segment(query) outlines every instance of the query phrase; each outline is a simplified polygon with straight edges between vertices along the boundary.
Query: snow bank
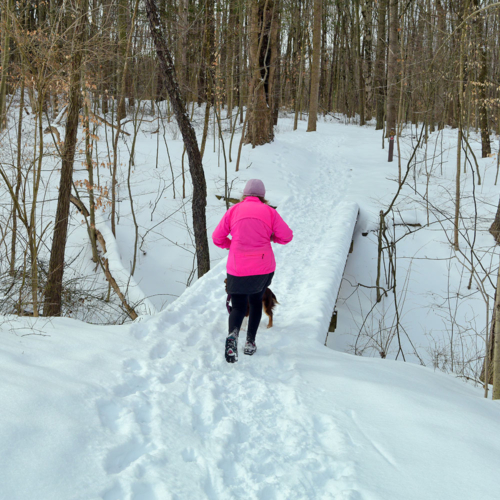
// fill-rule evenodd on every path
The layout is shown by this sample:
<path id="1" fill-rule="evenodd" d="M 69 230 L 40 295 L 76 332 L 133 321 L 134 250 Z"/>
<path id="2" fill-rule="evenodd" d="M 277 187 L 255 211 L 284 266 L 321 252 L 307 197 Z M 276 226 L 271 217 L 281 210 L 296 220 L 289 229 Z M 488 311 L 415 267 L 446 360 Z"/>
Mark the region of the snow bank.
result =
<path id="1" fill-rule="evenodd" d="M 367 199 L 357 198 L 351 186 L 351 161 L 342 147 L 347 137 L 323 125 L 317 134 L 281 133 L 272 145 L 245 151 L 245 158 L 252 157 L 252 169 L 244 169 L 240 181 L 270 173 L 269 196 L 296 234 L 289 246 L 275 246 L 277 270 L 272 287 L 280 302 L 271 331 L 262 326 L 257 338 L 258 353 L 231 366 L 224 361 L 223 344 L 227 326 L 224 286 L 224 252 L 219 253 L 220 262 L 161 313 L 121 327 L 98 327 L 63 319 L 44 322 L 10 317 L 2 326 L 0 360 L 2 367 L 0 434 L 0 498 L 26 500 L 123 500 L 276 499 L 397 500 L 497 498 L 496 473 L 500 466 L 500 438 L 497 431 L 500 414 L 499 403 L 482 399 L 482 391 L 448 376 L 412 364 L 350 356 L 322 346 L 341 278 L 359 205 L 367 223 L 372 205 Z M 25 333 L 42 333 L 49 336 L 21 336 Z"/>

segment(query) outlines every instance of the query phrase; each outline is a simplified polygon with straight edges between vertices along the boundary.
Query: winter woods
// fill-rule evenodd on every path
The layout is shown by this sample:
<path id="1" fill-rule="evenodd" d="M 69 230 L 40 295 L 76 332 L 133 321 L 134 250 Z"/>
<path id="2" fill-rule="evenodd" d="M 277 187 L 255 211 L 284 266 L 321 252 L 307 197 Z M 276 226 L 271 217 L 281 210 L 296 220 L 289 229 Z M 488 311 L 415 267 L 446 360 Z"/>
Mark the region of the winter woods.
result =
<path id="1" fill-rule="evenodd" d="M 224 108 L 226 116 L 238 113 L 241 124 L 247 104 L 250 111 L 246 140 L 255 144 L 272 140 L 272 127 L 264 134 L 253 129 L 265 121 L 277 124 L 277 109 L 308 111 L 318 98 L 319 114 L 339 112 L 351 117 L 358 116 L 361 124 L 376 115 L 379 128 L 385 116 L 387 134 L 400 123 L 425 121 L 430 130 L 444 125 L 457 126 L 461 120 L 482 130 L 483 157 L 490 153 L 487 133 L 498 129 L 497 89 L 498 69 L 495 55 L 498 51 L 498 5 L 494 2 L 467 0 L 456 2 L 421 0 L 413 2 L 358 0 L 352 2 L 314 1 L 204 1 L 184 0 L 177 2 L 160 0 L 154 3 L 165 29 L 165 42 L 170 49 L 180 91 L 186 103 L 209 103 Z M 95 108 L 105 114 L 109 112 L 111 101 L 115 102 L 120 120 L 140 101 L 158 101 L 168 98 L 148 24 L 145 4 L 125 0 L 14 3 L 2 0 L 2 63 L 0 93 L 0 111 L 4 126 L 6 113 L 23 80 L 31 82 L 24 90 L 33 99 L 42 91 L 42 108 L 51 112 L 53 119 L 68 100 L 70 54 L 80 51 L 82 81 Z M 461 97 L 468 106 L 459 114 Z M 74 27 L 82 24 L 81 35 Z"/>
<path id="2" fill-rule="evenodd" d="M 202 161 L 215 151 L 220 168 L 218 194 L 229 200 L 232 188 L 227 174 L 240 168 L 242 150 L 271 144 L 285 118 L 293 119 L 293 129 L 307 119 L 307 131 L 315 132 L 319 121 L 329 119 L 380 130 L 381 146 L 394 133 L 396 152 L 394 193 L 413 182 L 414 197 L 420 196 L 423 224 L 431 224 L 433 206 L 436 224 L 444 223 L 457 259 L 460 255 L 471 280 L 483 296 L 489 320 L 476 331 L 481 341 L 474 370 L 461 373 L 466 378 L 486 380 L 489 368 L 498 366 L 496 324 L 493 328 L 497 263 L 484 264 L 497 251 L 494 240 L 481 256 L 474 249 L 475 234 L 493 223 L 469 212 L 473 189 L 481 185 L 484 168 L 481 161 L 498 153 L 494 135 L 500 135 L 500 4 L 483 0 L 356 0 L 349 2 L 326 0 L 84 0 L 18 2 L 1 0 L 0 74 L 1 278 L 1 313 L 40 316 L 64 315 L 97 322 L 123 322 L 150 308 L 148 299 L 134 280 L 138 260 L 146 256 L 156 237 L 180 248 L 187 258 L 182 264 L 185 286 L 211 269 L 207 237 L 211 190 Z M 396 232 L 391 240 L 388 205 L 379 206 L 385 217 L 374 221 L 379 250 L 376 289 L 376 304 L 385 301 L 396 282 Z M 437 178 L 438 139 L 444 129 L 454 131 L 454 173 L 445 211 L 429 194 Z M 155 192 L 148 192 L 147 203 L 134 188 L 134 181 L 146 170 L 155 178 Z M 173 216 L 185 233 L 182 241 L 170 235 L 165 225 Z M 144 162 L 135 148 L 147 135 L 149 156 Z M 144 226 L 135 213 L 148 207 L 151 226 Z M 181 155 L 171 155 L 174 141 L 183 139 Z M 417 170 L 423 183 L 418 191 Z M 356 354 L 369 352 L 368 344 Z M 114 247 L 117 260 L 109 259 Z"/>

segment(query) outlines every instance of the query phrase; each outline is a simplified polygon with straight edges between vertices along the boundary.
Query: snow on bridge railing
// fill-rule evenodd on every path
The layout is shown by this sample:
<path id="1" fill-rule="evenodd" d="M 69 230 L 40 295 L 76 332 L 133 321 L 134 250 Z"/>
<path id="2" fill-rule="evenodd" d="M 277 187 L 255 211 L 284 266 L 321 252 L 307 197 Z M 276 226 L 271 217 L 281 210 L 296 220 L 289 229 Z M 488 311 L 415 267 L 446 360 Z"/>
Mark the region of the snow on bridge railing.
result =
<path id="1" fill-rule="evenodd" d="M 339 226 L 338 231 L 333 230 L 333 234 L 342 236 L 335 242 L 336 248 L 337 265 L 333 283 L 333 292 L 331 296 L 335 298 L 329 308 L 332 312 L 330 322 L 327 331 L 324 345 L 327 346 L 328 337 L 329 333 L 333 333 L 337 325 L 337 311 L 336 306 L 344 273 L 349 255 L 353 251 L 354 241 L 354 233 L 359 215 L 359 206 L 353 202 L 341 204 L 334 213 L 335 219 L 335 224 Z"/>

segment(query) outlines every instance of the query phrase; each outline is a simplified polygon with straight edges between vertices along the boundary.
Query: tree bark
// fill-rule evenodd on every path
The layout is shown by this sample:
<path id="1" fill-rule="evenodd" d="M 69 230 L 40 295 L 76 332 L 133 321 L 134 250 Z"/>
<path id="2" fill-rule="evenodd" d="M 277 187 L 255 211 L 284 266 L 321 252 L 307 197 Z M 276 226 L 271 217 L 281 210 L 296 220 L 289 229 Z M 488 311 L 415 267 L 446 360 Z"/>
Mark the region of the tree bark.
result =
<path id="1" fill-rule="evenodd" d="M 463 120 L 464 102 L 463 104 L 464 90 L 464 66 L 466 30 L 463 26 L 458 33 L 459 37 L 459 58 L 458 81 L 457 89 L 458 91 L 458 103 L 457 120 L 458 124 L 457 145 L 457 155 L 455 191 L 455 204 L 454 227 L 454 249 L 459 251 L 459 230 L 461 194 L 461 152 L 462 148 Z M 458 17 L 460 21 L 468 16 L 469 0 L 465 0 L 461 17 Z"/>
<path id="2" fill-rule="evenodd" d="M 59 316 L 61 312 L 61 301 L 65 251 L 66 243 L 72 181 L 74 158 L 76 145 L 80 104 L 80 69 L 82 58 L 82 50 L 81 43 L 84 34 L 85 16 L 85 6 L 82 5 L 79 14 L 79 19 L 75 26 L 74 41 L 70 80 L 69 101 L 64 144 L 62 154 L 61 174 L 57 209 L 50 258 L 48 276 L 45 289 L 44 316 Z"/>
<path id="3" fill-rule="evenodd" d="M 268 92 L 268 103 L 270 108 L 271 118 L 270 126 L 272 131 L 274 126 L 277 125 L 281 93 L 280 82 L 281 77 L 280 72 L 280 48 L 281 14 L 280 9 L 281 5 L 280 0 L 275 0 L 274 11 L 271 22 L 270 45 L 270 52 Z"/>
<path id="4" fill-rule="evenodd" d="M 363 35 L 363 43 L 361 43 L 361 25 L 359 13 L 359 0 L 354 1 L 355 13 L 353 23 L 356 23 L 353 27 L 353 31 L 355 34 L 356 42 L 352 44 L 355 57 L 353 57 L 357 66 L 358 80 L 358 103 L 359 125 L 363 127 L 366 123 L 366 94 L 364 74 L 363 68 L 364 64 L 364 46 L 366 42 Z"/>
<path id="5" fill-rule="evenodd" d="M 385 76 L 386 32 L 386 20 L 387 0 L 379 0 L 378 5 L 377 43 L 376 48 L 375 75 L 376 97 L 376 130 L 381 130 L 384 126 L 385 104 Z"/>
<path id="6" fill-rule="evenodd" d="M 500 293 L 496 294 L 494 310 L 495 310 L 495 324 L 494 328 L 493 351 L 492 369 L 493 377 L 493 388 L 492 399 L 495 400 L 500 399 Z M 500 287 L 500 268 L 499 266 L 497 278 L 497 291 Z"/>
<path id="7" fill-rule="evenodd" d="M 314 13 L 313 36 L 313 53 L 311 71 L 311 77 L 308 124 L 307 131 L 308 132 L 316 131 L 317 115 L 318 111 L 320 68 L 321 34 L 322 24 L 322 6 L 323 0 L 314 0 Z"/>
<path id="8" fill-rule="evenodd" d="M 122 83 L 126 71 L 125 67 L 127 63 L 127 59 L 126 48 L 128 44 L 127 39 L 127 18 L 129 9 L 128 8 L 128 0 L 118 0 L 117 7 L 117 14 L 118 34 L 119 42 L 118 51 L 120 55 L 120 60 L 116 62 L 120 69 L 117 75 L 116 88 L 117 101 L 118 105 L 117 114 L 117 121 L 120 122 L 126 115 L 126 102 L 125 97 L 126 87 Z"/>
<path id="9" fill-rule="evenodd" d="M 21 79 L 20 100 L 19 107 L 17 139 L 17 170 L 15 192 L 15 197 L 18 201 L 22 182 L 22 142 L 23 120 L 24 97 L 25 91 L 25 80 L 24 75 L 22 72 Z M 11 276 L 14 276 L 16 263 L 16 251 L 17 229 L 17 210 L 13 207 L 12 214 L 13 219 L 12 226 L 11 255 L 10 270 Z"/>
<path id="10" fill-rule="evenodd" d="M 273 42 L 272 29 L 274 18 L 277 14 L 275 6 L 275 0 L 254 0 L 252 4 L 250 26 L 250 65 L 252 73 L 249 91 L 249 114 L 247 130 L 246 143 L 251 143 L 253 147 L 271 142 L 274 138 L 274 130 L 269 103 L 269 97 L 273 90 L 273 83 L 270 77 L 270 62 Z"/>
<path id="11" fill-rule="evenodd" d="M 446 97 L 444 94 L 444 78 L 442 69 L 438 69 L 438 73 L 436 85 L 436 95 L 434 109 L 435 120 L 438 125 L 438 130 L 443 130 L 445 123 L 445 101 Z M 438 20 L 437 23 L 437 50 L 440 50 L 440 61 L 444 61 L 444 48 L 442 48 L 445 36 L 446 26 L 446 12 L 441 0 L 436 0 L 436 7 Z"/>
<path id="12" fill-rule="evenodd" d="M 498 205 L 497 210 L 494 221 L 489 229 L 489 231 L 493 236 L 494 237 L 496 242 L 500 244 L 500 199 Z"/>
<path id="13" fill-rule="evenodd" d="M 6 86 L 10 53 L 10 17 L 13 5 L 13 0 L 6 0 L 3 10 L 4 39 L 2 45 L 1 75 L 0 84 L 0 130 L 3 130 L 6 126 L 7 119 L 6 118 Z"/>
<path id="14" fill-rule="evenodd" d="M 179 69 L 178 73 L 179 87 L 184 98 L 187 102 L 188 78 L 188 63 L 187 59 L 188 49 L 188 32 L 189 28 L 188 15 L 188 0 L 179 0 L 178 5 L 178 21 L 177 26 L 178 34 L 177 41 L 178 55 L 177 68 Z"/>
<path id="15" fill-rule="evenodd" d="M 149 22 L 151 33 L 156 50 L 164 83 L 169 95 L 170 99 L 183 139 L 189 159 L 189 165 L 193 186 L 193 197 L 192 202 L 193 222 L 199 278 L 210 270 L 210 262 L 206 223 L 206 202 L 207 194 L 205 177 L 202 164 L 202 160 L 195 132 L 192 126 L 176 80 L 175 69 L 158 14 L 155 0 L 145 0 L 146 11 Z"/>
<path id="16" fill-rule="evenodd" d="M 373 0 L 363 0 L 361 9 L 363 20 L 363 77 L 365 89 L 365 115 L 367 120 L 371 120 L 373 107 L 372 102 L 372 26 L 373 4 Z"/>
<path id="17" fill-rule="evenodd" d="M 201 158 L 203 158 L 207 139 L 210 116 L 210 110 L 213 100 L 213 94 L 215 79 L 215 35 L 214 0 L 207 0 L 205 11 L 205 23 L 204 44 L 203 49 L 204 53 L 203 70 L 203 79 L 206 90 L 206 102 L 204 122 L 204 126 L 200 151 Z"/>
<path id="18" fill-rule="evenodd" d="M 487 158 L 491 153 L 490 137 L 488 119 L 487 96 L 486 88 L 488 73 L 487 61 L 486 42 L 484 39 L 484 20 L 482 16 L 476 16 L 475 21 L 477 24 L 477 39 L 479 54 L 480 55 L 479 60 L 480 68 L 478 77 L 479 95 L 479 116 L 482 147 L 482 158 Z M 474 5 L 477 10 L 480 6 L 480 0 L 474 0 Z"/>
<path id="19" fill-rule="evenodd" d="M 389 36 L 388 72 L 387 77 L 387 118 L 386 137 L 390 136 L 392 130 L 396 131 L 398 95 L 397 83 L 399 46 L 398 41 L 398 27 L 399 23 L 398 12 L 398 0 L 389 0 L 390 13 Z"/>

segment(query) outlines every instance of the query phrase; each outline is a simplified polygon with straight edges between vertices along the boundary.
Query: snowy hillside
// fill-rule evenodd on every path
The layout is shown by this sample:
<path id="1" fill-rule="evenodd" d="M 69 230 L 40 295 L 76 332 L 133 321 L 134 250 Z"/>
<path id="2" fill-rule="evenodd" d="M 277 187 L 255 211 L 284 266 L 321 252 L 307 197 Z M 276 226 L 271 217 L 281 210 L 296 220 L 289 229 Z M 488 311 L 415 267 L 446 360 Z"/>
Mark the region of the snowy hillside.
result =
<path id="1" fill-rule="evenodd" d="M 28 500 L 175 500 L 276 499 L 397 500 L 497 498 L 496 472 L 500 467 L 499 404 L 483 398 L 483 390 L 453 377 L 416 364 L 349 355 L 323 346 L 340 283 L 354 223 L 360 207 L 354 246 L 346 271 L 360 281 L 360 271 L 374 265 L 371 236 L 360 235 L 376 227 L 377 213 L 393 197 L 396 164 L 385 164 L 386 152 L 380 149 L 380 135 L 371 128 L 321 122 L 318 133 L 306 134 L 304 122 L 296 133 L 287 128 L 288 120 L 284 121 L 274 143 L 252 150 L 245 146 L 238 187 L 250 178 L 262 177 L 268 189 L 268 197 L 294 231 L 294 241 L 286 247 L 275 245 L 277 269 L 272 288 L 279 301 L 273 328 L 266 331 L 264 318 L 257 337 L 258 353 L 229 366 L 223 359 L 223 342 L 227 321 L 223 281 L 225 276 L 224 251 L 213 251 L 214 268 L 157 315 L 142 316 L 132 324 L 120 326 L 94 326 L 70 319 L 39 320 L 4 317 L 2 331 L 0 399 L 3 403 L 0 419 L 0 499 Z M 152 296 L 162 285 L 165 293 L 174 291 L 164 277 L 171 263 L 160 245 L 142 257 L 135 280 L 143 296 Z M 214 196 L 220 178 L 215 153 L 207 157 L 210 231 L 226 208 Z M 127 269 L 130 232 L 118 230 L 116 263 Z M 352 312 L 352 321 L 329 336 L 329 347 L 341 347 L 343 336 L 354 336 L 357 311 Z M 348 321 L 349 297 L 343 295 L 338 321 Z M 124 209 L 121 224 L 131 224 Z M 493 196 L 493 188 L 483 196 Z"/>

